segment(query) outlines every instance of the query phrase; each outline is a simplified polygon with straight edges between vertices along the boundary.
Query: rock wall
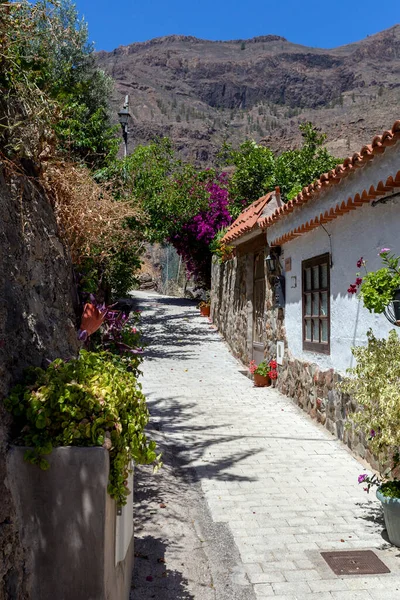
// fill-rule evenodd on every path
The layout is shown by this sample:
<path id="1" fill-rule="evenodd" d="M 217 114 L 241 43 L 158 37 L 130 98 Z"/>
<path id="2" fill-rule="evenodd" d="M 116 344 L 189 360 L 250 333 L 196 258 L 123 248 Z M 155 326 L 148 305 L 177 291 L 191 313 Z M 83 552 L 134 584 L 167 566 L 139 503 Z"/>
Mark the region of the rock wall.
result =
<path id="1" fill-rule="evenodd" d="M 239 256 L 221 264 L 215 261 L 212 266 L 211 307 L 211 318 L 227 341 L 233 353 L 245 364 L 249 364 L 248 331 L 249 321 L 248 290 L 246 283 L 247 270 L 249 266 L 249 256 Z"/>
<path id="2" fill-rule="evenodd" d="M 278 379 L 273 383 L 281 392 L 291 398 L 300 407 L 346 444 L 350 449 L 363 458 L 374 468 L 378 468 L 378 462 L 369 450 L 367 441 L 363 435 L 355 432 L 348 419 L 349 413 L 355 410 L 356 406 L 350 397 L 338 391 L 337 386 L 340 376 L 332 369 L 324 371 L 319 369 L 317 365 L 297 359 L 290 354 L 287 345 L 284 316 L 285 309 L 274 307 L 272 282 L 266 279 L 266 288 L 264 354 L 267 361 L 276 357 L 276 341 L 285 341 L 285 356 L 283 362 L 278 368 Z M 249 338 L 252 328 L 252 291 L 249 286 L 249 273 L 252 269 L 252 255 L 248 254 L 234 259 L 222 264 L 214 263 L 212 272 L 211 317 L 230 347 L 235 356 L 247 366 L 251 357 L 251 342 Z"/>
<path id="3" fill-rule="evenodd" d="M 29 598 L 29 569 L 19 537 L 19 525 L 9 489 L 5 458 L 10 437 L 11 418 L 4 409 L 2 401 L 27 366 L 32 365 L 40 366 L 57 357 L 67 357 L 76 353 L 78 346 L 76 335 L 74 283 L 70 258 L 59 238 L 55 217 L 51 206 L 41 189 L 33 180 L 27 177 L 14 177 L 5 179 L 4 172 L 0 172 L 0 402 L 0 600 L 24 600 Z"/>

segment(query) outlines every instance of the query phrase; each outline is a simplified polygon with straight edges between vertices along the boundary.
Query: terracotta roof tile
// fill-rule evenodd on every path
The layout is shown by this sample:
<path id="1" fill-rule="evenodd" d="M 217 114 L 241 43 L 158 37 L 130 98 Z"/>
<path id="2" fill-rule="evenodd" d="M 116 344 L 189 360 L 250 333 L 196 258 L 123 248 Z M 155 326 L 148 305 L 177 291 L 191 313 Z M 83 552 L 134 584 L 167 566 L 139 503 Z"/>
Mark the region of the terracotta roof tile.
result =
<path id="1" fill-rule="evenodd" d="M 334 208 L 330 208 L 329 213 L 326 209 L 325 214 L 321 214 L 310 221 L 295 228 L 281 236 L 269 242 L 271 246 L 281 245 L 292 240 L 296 237 L 311 230 L 319 225 L 333 220 L 342 215 L 347 213 L 380 196 L 384 196 L 387 192 L 391 191 L 395 188 L 400 188 L 400 171 L 398 171 L 395 177 L 389 176 L 385 183 L 380 180 L 376 186 L 371 185 L 368 191 L 363 190 L 361 195 L 357 192 L 353 198 L 349 197 L 347 202 L 343 201 Z M 275 215 L 271 215 L 272 223 Z"/>
<path id="2" fill-rule="evenodd" d="M 317 195 L 319 191 L 339 182 L 351 172 L 355 169 L 362 167 L 376 155 L 384 152 L 386 147 L 391 146 L 397 142 L 400 138 L 400 120 L 396 120 L 391 130 L 384 131 L 382 135 L 378 135 L 373 138 L 371 144 L 363 146 L 360 151 L 355 153 L 350 157 L 346 158 L 343 162 L 327 173 L 323 173 L 317 181 L 307 186 L 289 203 L 285 204 L 272 215 L 259 221 L 259 226 L 264 229 L 270 225 L 291 212 L 291 207 L 295 206 L 299 206 Z M 378 195 L 382 191 L 378 189 Z"/>
<path id="3" fill-rule="evenodd" d="M 257 222 L 265 206 L 272 196 L 273 192 L 269 192 L 268 194 L 258 199 L 248 206 L 230 226 L 222 240 L 225 243 L 230 243 L 245 234 L 248 233 L 257 227 Z"/>

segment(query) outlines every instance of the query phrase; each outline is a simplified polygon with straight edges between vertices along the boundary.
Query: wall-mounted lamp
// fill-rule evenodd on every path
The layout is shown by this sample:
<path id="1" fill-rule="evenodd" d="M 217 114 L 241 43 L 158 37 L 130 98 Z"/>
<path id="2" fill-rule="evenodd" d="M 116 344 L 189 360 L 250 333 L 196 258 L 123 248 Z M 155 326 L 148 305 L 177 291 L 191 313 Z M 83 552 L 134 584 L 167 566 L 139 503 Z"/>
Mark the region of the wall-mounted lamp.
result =
<path id="1" fill-rule="evenodd" d="M 266 256 L 265 260 L 267 267 L 268 273 L 272 275 L 275 275 L 278 271 L 278 263 L 279 265 L 278 257 L 280 256 L 281 252 L 281 246 L 271 247 L 268 256 Z"/>
<path id="2" fill-rule="evenodd" d="M 266 260 L 267 268 L 269 273 L 274 274 L 276 273 L 276 265 L 277 261 L 275 257 L 271 256 L 271 254 L 269 253 L 265 260 Z"/>

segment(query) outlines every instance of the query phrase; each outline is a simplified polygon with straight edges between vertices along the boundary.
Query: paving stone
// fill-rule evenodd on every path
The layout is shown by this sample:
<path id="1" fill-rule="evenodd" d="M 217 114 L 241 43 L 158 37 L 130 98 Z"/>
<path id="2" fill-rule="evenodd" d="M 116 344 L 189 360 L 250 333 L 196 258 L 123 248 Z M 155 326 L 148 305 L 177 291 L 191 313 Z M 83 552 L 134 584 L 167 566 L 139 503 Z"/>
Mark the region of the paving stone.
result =
<path id="1" fill-rule="evenodd" d="M 371 600 L 400 599 L 400 568 L 395 550 L 383 542 L 380 503 L 372 496 L 367 496 L 357 484 L 357 476 L 365 469 L 341 444 L 274 388 L 254 388 L 251 380 L 240 373 L 243 368 L 229 352 L 226 345 L 207 319 L 199 316 L 195 308 L 185 301 L 138 292 L 137 297 L 144 310 L 142 327 L 148 344 L 143 365 L 142 383 L 154 424 L 184 462 L 186 475 L 198 481 L 214 522 L 218 525 L 230 528 L 241 560 L 241 567 L 234 577 L 253 578 L 253 590 L 258 599 L 273 597 L 277 600 Z M 353 548 L 376 549 L 381 559 L 391 564 L 392 573 L 388 577 L 376 578 L 336 578 L 320 555 L 321 550 L 343 550 Z M 273 582 L 265 578 L 277 577 Z"/>

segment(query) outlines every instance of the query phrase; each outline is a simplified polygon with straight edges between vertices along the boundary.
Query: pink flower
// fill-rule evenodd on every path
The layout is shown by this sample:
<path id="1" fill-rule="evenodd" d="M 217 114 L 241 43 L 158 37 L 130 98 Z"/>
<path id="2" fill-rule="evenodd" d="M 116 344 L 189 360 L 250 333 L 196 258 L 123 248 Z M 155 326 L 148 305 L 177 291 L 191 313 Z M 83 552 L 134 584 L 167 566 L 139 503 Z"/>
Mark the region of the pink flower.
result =
<path id="1" fill-rule="evenodd" d="M 386 253 L 390 252 L 390 248 L 382 248 L 379 253 L 378 256 L 382 254 L 386 254 Z"/>
<path id="2" fill-rule="evenodd" d="M 137 328 L 136 327 L 132 327 L 131 330 L 132 333 L 136 334 L 137 332 Z"/>

